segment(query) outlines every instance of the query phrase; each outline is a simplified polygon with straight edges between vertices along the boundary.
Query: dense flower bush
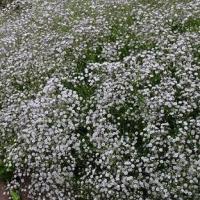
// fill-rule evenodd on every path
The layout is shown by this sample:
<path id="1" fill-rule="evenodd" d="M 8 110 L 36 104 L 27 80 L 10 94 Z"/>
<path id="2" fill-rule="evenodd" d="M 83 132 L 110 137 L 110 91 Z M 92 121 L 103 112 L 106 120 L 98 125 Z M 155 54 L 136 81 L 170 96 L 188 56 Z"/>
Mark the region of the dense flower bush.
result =
<path id="1" fill-rule="evenodd" d="M 3 8 L 0 13 L 0 157 L 7 167 L 14 167 L 13 179 L 8 183 L 8 188 L 29 191 L 30 199 L 37 200 L 47 199 L 52 200 L 121 200 L 125 199 L 142 200 L 164 199 L 169 200 L 200 200 L 200 117 L 199 113 L 200 99 L 200 0 L 181 1 L 175 0 L 155 1 L 129 0 L 125 1 L 87 0 L 17 0 Z M 30 180 L 23 184 L 26 179 Z"/>

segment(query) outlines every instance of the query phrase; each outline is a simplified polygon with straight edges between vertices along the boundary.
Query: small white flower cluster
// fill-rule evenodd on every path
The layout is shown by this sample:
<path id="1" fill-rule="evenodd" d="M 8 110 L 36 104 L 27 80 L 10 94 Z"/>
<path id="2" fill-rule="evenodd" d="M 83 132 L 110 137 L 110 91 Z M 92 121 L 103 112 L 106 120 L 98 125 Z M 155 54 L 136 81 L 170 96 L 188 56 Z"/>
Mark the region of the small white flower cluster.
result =
<path id="1" fill-rule="evenodd" d="M 171 200 L 200 200 L 200 36 L 200 0 L 189 0 L 184 3 L 180 0 L 153 1 L 147 5 L 143 0 L 110 1 L 72 0 L 68 1 L 58 0 L 15 0 L 0 11 L 0 160 L 8 166 L 14 166 L 13 178 L 8 185 L 10 189 L 28 190 L 30 199 L 36 200 L 65 200 L 90 199 L 99 200 L 103 199 L 114 200 L 132 199 L 137 200 L 152 200 L 156 199 Z M 22 183 L 27 179 L 29 180 L 26 186 Z"/>

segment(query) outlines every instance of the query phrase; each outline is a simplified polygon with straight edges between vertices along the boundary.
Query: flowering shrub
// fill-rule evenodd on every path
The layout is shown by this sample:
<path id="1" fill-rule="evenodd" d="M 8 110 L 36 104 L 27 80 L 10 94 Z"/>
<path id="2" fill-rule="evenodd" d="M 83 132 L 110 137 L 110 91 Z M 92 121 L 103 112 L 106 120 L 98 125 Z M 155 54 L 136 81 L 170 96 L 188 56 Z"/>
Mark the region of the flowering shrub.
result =
<path id="1" fill-rule="evenodd" d="M 8 167 L 14 167 L 13 177 L 7 188 L 24 190 L 28 189 L 30 199 L 71 200 L 99 200 L 103 199 L 114 200 L 132 199 L 137 200 L 152 200 L 157 199 L 176 200 L 198 200 L 200 196 L 200 118 L 199 114 L 200 90 L 200 0 L 184 1 L 154 1 L 150 2 L 129 0 L 125 1 L 55 0 L 16 0 L 0 11 L 0 159 Z M 29 180 L 27 184 L 22 183 L 27 179 Z"/>

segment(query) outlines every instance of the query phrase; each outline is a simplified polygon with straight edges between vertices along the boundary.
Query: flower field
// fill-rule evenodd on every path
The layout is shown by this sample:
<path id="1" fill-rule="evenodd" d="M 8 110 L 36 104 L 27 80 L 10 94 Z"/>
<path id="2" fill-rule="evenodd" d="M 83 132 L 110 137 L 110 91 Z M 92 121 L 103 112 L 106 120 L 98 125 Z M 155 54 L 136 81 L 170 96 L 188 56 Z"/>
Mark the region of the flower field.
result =
<path id="1" fill-rule="evenodd" d="M 200 8 L 200 0 L 73 0 L 15 0 L 10 2 L 0 1 L 0 179 L 7 184 L 7 191 L 13 200 L 20 200 L 20 196 L 25 190 L 29 195 L 29 200 L 185 200 L 200 200 L 200 194 Z"/>

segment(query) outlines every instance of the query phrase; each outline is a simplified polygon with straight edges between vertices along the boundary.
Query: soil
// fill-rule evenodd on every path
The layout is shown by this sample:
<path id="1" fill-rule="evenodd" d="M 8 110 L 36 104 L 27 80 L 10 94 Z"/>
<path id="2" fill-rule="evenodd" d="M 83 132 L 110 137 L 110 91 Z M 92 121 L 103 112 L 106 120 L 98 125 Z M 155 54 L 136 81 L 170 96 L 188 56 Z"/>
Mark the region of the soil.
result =
<path id="1" fill-rule="evenodd" d="M 9 199 L 8 195 L 4 194 L 6 186 L 6 184 L 4 182 L 0 181 L 0 200 L 9 200 Z M 21 200 L 29 200 L 28 196 L 28 192 L 25 192 L 21 194 Z"/>
<path id="2" fill-rule="evenodd" d="M 8 196 L 5 194 L 6 195 L 2 194 L 5 192 L 6 184 L 2 182 L 0 182 L 0 200 L 9 200 Z"/>

